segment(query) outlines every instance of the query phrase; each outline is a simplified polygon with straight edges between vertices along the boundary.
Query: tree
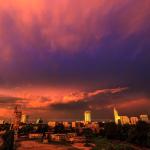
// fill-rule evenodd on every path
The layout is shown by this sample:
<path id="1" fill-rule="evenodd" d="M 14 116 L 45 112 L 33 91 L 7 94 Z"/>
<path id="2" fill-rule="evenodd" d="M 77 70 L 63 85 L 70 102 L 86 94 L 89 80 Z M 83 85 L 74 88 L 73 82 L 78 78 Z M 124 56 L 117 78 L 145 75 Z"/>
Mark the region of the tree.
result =
<path id="1" fill-rule="evenodd" d="M 131 127 L 129 124 L 121 125 L 120 123 L 117 127 L 117 138 L 120 140 L 126 140 L 128 137 L 128 132 Z"/>
<path id="2" fill-rule="evenodd" d="M 113 122 L 109 122 L 111 123 L 106 123 L 104 127 L 105 132 L 105 136 L 109 139 L 116 139 L 117 138 L 117 134 L 118 130 L 117 129 L 117 125 Z"/>
<path id="3" fill-rule="evenodd" d="M 92 129 L 88 128 L 84 128 L 83 133 L 84 136 L 89 139 L 93 136 L 93 132 Z"/>
<path id="4" fill-rule="evenodd" d="M 129 142 L 137 144 L 143 146 L 147 146 L 148 135 L 149 131 L 149 126 L 146 122 L 140 121 L 139 121 L 135 127 L 129 130 L 128 135 L 128 140 Z"/>
<path id="5" fill-rule="evenodd" d="M 64 125 L 61 123 L 59 123 L 59 124 L 55 126 L 54 131 L 56 133 L 64 133 L 65 131 Z"/>

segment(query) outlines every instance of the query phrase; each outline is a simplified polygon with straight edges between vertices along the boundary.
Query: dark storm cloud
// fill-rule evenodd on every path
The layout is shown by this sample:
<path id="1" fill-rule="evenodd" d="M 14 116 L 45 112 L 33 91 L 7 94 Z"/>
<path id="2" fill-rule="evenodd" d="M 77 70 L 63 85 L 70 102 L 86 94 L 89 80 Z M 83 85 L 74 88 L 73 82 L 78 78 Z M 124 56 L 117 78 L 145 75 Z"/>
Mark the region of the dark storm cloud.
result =
<path id="1" fill-rule="evenodd" d="M 22 101 L 22 98 L 16 97 L 12 97 L 8 96 L 10 97 L 4 96 L 0 96 L 0 110 L 2 108 L 13 109 L 16 104 L 20 104 L 17 102 Z"/>
<path id="2" fill-rule="evenodd" d="M 94 110 L 97 106 L 99 108 L 97 109 L 102 109 L 102 108 L 107 106 L 108 105 L 113 104 L 115 105 L 119 100 L 119 102 L 124 101 L 125 97 L 130 98 L 126 96 L 128 92 L 128 91 L 121 93 L 109 93 L 109 92 L 96 95 L 94 95 L 91 97 L 85 97 L 82 101 L 78 101 L 70 102 L 63 104 L 65 103 L 58 103 L 50 105 L 51 108 L 58 110 L 63 110 L 67 109 L 65 110 L 76 111 L 82 109 L 82 110 L 91 109 L 92 109 L 92 106 Z"/>
<path id="3" fill-rule="evenodd" d="M 50 109 L 51 108 L 55 110 L 64 111 L 74 111 L 72 110 L 76 111 L 81 110 L 86 110 L 88 107 L 88 103 L 85 101 L 80 101 L 76 102 L 70 102 L 66 104 L 61 104 L 63 103 L 50 105 Z"/>
<path id="4" fill-rule="evenodd" d="M 147 82 L 149 82 L 149 78 L 150 72 L 148 68 L 149 66 L 149 59 L 150 54 L 148 50 L 150 47 L 148 39 L 149 39 L 149 27 L 150 23 L 148 18 L 149 14 L 148 8 L 149 1 L 145 0 L 144 1 L 120 2 L 118 1 L 109 3 L 104 9 L 104 3 L 100 4 L 100 1 L 90 2 L 88 8 L 84 6 L 87 3 L 75 2 L 74 4 L 76 8 L 80 3 L 82 11 L 78 8 L 81 13 L 81 18 L 75 9 L 72 13 L 72 18 L 66 19 L 70 10 L 58 10 L 58 15 L 54 16 L 54 9 L 48 9 L 46 3 L 40 1 L 31 3 L 31 16 L 25 16 L 26 10 L 24 10 L 22 4 L 18 1 L 9 9 L 2 9 L 0 14 L 1 24 L 1 35 L 3 35 L 1 45 L 2 57 L 1 62 L 5 67 L 1 66 L 2 70 L 6 74 L 5 76 L 1 75 L 1 83 L 14 84 L 14 83 L 23 84 L 27 83 L 42 84 L 51 84 L 53 83 L 62 84 L 74 82 L 104 82 L 104 85 L 122 85 L 126 84 L 138 86 L 139 82 L 143 85 Z M 64 1 L 61 6 L 67 6 L 74 7 L 69 1 Z M 44 8 L 44 12 L 41 11 L 43 10 L 40 6 L 39 10 L 32 6 L 34 3 L 38 5 L 39 3 Z M 86 17 L 85 13 L 89 8 L 89 12 Z M 110 7 L 116 6 L 114 10 L 110 9 Z M 18 9 L 23 11 L 18 15 Z M 52 21 L 56 21 L 55 27 Z M 57 8 L 56 3 L 52 4 Z M 73 17 L 77 17 L 79 19 L 73 19 Z M 116 3 L 121 4 L 119 7 Z M 28 1 L 26 4 L 30 4 Z M 94 4 L 91 7 L 90 4 Z"/>
<path id="5" fill-rule="evenodd" d="M 19 100 L 23 98 L 14 97 L 10 97 L 0 96 L 0 103 L 5 103 L 3 104 L 8 103 L 14 103 Z"/>
<path id="6" fill-rule="evenodd" d="M 120 112 L 123 116 L 125 114 L 131 116 L 136 116 L 140 114 L 141 113 L 147 113 L 147 111 L 149 107 L 150 104 L 149 97 L 145 97 L 145 94 L 141 95 L 141 93 L 131 92 L 129 91 L 131 90 L 129 90 L 119 93 L 105 93 L 88 98 L 85 99 L 81 101 L 75 102 L 69 102 L 66 104 L 59 103 L 51 105 L 50 105 L 49 109 L 54 110 L 61 112 L 62 111 L 66 113 L 69 112 L 73 118 L 73 116 L 77 116 L 79 119 L 81 116 L 81 112 L 83 117 L 83 112 L 86 110 L 91 110 L 93 115 L 93 119 L 100 119 L 104 118 L 111 119 L 113 118 L 113 108 L 116 107 Z"/>
<path id="7" fill-rule="evenodd" d="M 150 99 L 149 88 L 150 90 L 150 50 L 149 52 L 150 46 L 149 42 L 150 36 L 150 23 L 149 19 L 150 13 L 150 0 L 144 0 L 140 1 L 134 0 L 125 0 L 127 1 L 113 0 L 106 1 L 98 0 L 78 0 L 74 1 L 66 0 L 44 0 L 15 0 L 11 1 L 7 0 L 0 0 L 0 87 L 26 87 L 26 85 L 41 86 L 42 84 L 41 90 L 44 91 L 43 86 L 52 86 L 56 85 L 64 87 L 74 86 L 80 90 L 80 85 L 84 86 L 84 91 L 91 91 L 101 89 L 116 87 L 127 87 L 130 89 L 125 94 L 117 95 L 107 94 L 104 96 L 95 96 L 91 98 L 87 98 L 87 101 L 83 100 L 76 102 L 71 102 L 64 104 L 51 105 L 56 109 L 66 109 L 74 108 L 76 109 L 81 108 L 85 109 L 92 105 L 103 106 L 113 105 L 113 103 L 121 103 L 136 99 L 142 103 L 141 98 L 146 98 L 146 101 Z M 29 102 L 32 102 L 31 106 L 36 106 L 39 108 L 42 103 L 45 107 L 51 102 L 49 97 L 36 100 L 28 99 Z"/>

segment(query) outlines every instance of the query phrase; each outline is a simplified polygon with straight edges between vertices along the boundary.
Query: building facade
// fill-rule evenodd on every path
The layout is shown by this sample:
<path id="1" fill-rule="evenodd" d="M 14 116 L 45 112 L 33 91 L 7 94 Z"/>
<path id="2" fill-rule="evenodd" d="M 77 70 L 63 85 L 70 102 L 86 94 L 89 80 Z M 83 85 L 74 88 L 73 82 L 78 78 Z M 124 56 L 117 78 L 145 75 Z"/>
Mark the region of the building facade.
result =
<path id="1" fill-rule="evenodd" d="M 27 123 L 28 121 L 28 117 L 29 119 L 28 115 L 24 114 L 22 114 L 21 119 L 21 123 Z"/>
<path id="2" fill-rule="evenodd" d="M 84 114 L 84 121 L 87 123 L 91 122 L 91 111 L 85 111 Z"/>
<path id="3" fill-rule="evenodd" d="M 143 121 L 148 122 L 149 120 L 148 115 L 144 114 L 142 115 L 140 115 L 140 120 Z"/>
<path id="4" fill-rule="evenodd" d="M 138 117 L 130 117 L 130 123 L 133 125 L 137 124 L 138 120 L 139 121 Z"/>
<path id="5" fill-rule="evenodd" d="M 116 109 L 115 107 L 114 110 L 114 119 L 116 124 L 119 124 L 120 118 L 120 117 L 117 110 Z"/>

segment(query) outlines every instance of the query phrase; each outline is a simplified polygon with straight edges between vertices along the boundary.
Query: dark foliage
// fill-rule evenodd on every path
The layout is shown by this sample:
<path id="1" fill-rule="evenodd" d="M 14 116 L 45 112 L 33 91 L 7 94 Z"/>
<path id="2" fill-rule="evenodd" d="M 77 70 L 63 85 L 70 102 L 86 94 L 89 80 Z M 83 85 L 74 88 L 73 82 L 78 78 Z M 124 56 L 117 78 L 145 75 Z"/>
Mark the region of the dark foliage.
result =
<path id="1" fill-rule="evenodd" d="M 7 131 L 2 137 L 4 141 L 4 143 L 1 149 L 2 150 L 13 150 L 14 140 L 14 132 L 12 131 Z"/>
<path id="2" fill-rule="evenodd" d="M 125 141 L 142 146 L 149 147 L 150 147 L 150 124 L 149 124 L 145 122 L 140 121 L 135 125 L 131 125 L 125 124 L 127 125 L 120 125 L 122 124 L 116 125 L 115 123 L 111 122 L 112 123 L 107 123 L 105 124 L 103 129 L 101 130 L 100 134 L 102 137 L 106 137 L 108 139 L 113 139 L 118 140 Z"/>
<path id="3" fill-rule="evenodd" d="M 149 137 L 150 129 L 150 125 L 145 122 L 140 122 L 142 121 L 138 122 L 136 126 L 130 129 L 128 133 L 128 139 L 127 139 L 129 142 L 137 144 L 143 146 L 149 146 Z"/>
<path id="4" fill-rule="evenodd" d="M 60 123 L 56 125 L 54 129 L 54 131 L 56 134 L 59 133 L 65 133 L 65 128 L 63 124 L 61 123 Z"/>

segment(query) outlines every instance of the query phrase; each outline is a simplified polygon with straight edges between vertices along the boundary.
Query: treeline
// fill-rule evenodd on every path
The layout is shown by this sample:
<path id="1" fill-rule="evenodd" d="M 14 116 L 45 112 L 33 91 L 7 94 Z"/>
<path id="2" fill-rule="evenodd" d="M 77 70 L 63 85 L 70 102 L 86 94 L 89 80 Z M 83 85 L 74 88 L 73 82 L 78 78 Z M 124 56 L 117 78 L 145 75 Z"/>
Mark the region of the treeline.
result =
<path id="1" fill-rule="evenodd" d="M 150 124 L 149 124 L 145 122 L 140 121 L 135 125 L 128 125 L 130 124 L 122 125 L 121 124 L 117 125 L 116 124 L 112 122 L 104 124 L 103 128 L 100 132 L 100 135 L 108 139 L 120 140 L 121 141 L 126 141 L 130 143 L 140 145 L 138 146 L 150 147 Z"/>
<path id="2" fill-rule="evenodd" d="M 13 150 L 14 144 L 14 132 L 12 131 L 6 131 L 6 133 L 0 136 L 1 141 L 0 150 Z"/>

